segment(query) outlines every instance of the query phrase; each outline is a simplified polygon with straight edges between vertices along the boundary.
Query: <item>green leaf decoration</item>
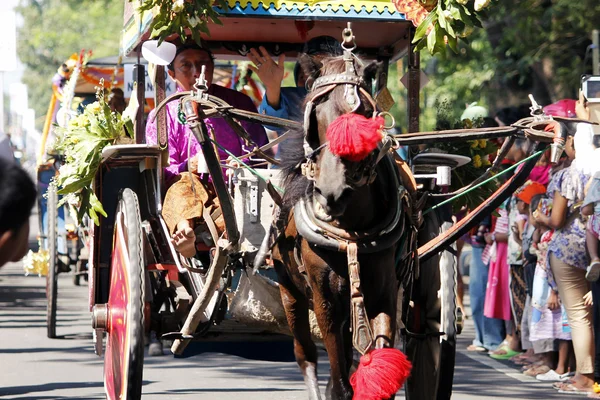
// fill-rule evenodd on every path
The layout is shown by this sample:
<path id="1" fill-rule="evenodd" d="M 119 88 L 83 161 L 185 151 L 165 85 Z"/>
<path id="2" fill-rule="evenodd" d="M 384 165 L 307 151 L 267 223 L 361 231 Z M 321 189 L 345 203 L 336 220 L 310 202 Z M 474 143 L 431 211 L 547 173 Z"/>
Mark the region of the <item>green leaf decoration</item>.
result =
<path id="1" fill-rule="evenodd" d="M 227 3 L 223 0 L 217 0 L 213 1 L 203 0 L 141 0 L 141 4 L 138 9 L 138 13 L 153 12 L 153 18 L 150 27 L 151 37 L 158 39 L 160 45 L 168 37 L 175 34 L 179 35 L 184 42 L 189 36 L 200 45 L 201 37 L 200 32 L 210 35 L 208 23 L 222 24 L 218 18 L 219 14 L 214 10 L 213 6 L 225 7 Z"/>
<path id="2" fill-rule="evenodd" d="M 417 28 L 415 32 L 415 37 L 414 35 L 413 43 L 417 42 L 423 38 L 427 32 L 428 28 L 437 18 L 437 14 L 434 9 Z"/>
<path id="3" fill-rule="evenodd" d="M 431 54 L 446 54 L 446 42 L 449 48 L 456 53 L 458 52 L 458 39 L 462 40 L 468 43 L 467 36 L 472 33 L 475 27 L 482 28 L 480 17 L 486 15 L 487 10 L 483 9 L 475 12 L 473 0 L 438 0 L 434 7 L 416 29 L 412 44 L 416 44 L 415 51 L 419 51 L 426 47 Z M 489 7 L 489 4 L 483 7 Z"/>
<path id="4" fill-rule="evenodd" d="M 69 203 L 77 210 L 77 217 L 80 223 L 87 214 L 95 224 L 99 225 L 99 214 L 106 217 L 106 213 L 101 203 L 92 190 L 92 185 L 101 163 L 102 151 L 106 146 L 115 144 L 120 140 L 132 137 L 133 129 L 133 122 L 128 118 L 111 110 L 104 97 L 104 91 L 101 87 L 97 95 L 98 101 L 86 106 L 83 112 L 72 119 L 65 128 L 56 127 L 57 135 L 57 150 L 64 154 L 66 162 L 61 167 L 54 183 L 59 189 L 57 194 L 64 195 L 61 204 Z"/>

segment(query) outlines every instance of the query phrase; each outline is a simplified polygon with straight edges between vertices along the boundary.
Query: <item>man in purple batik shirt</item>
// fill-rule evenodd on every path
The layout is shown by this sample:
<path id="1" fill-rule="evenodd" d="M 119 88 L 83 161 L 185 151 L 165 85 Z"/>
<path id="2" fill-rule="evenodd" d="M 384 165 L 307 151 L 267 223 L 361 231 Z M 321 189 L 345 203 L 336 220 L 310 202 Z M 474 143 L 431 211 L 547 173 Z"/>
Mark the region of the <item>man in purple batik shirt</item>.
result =
<path id="1" fill-rule="evenodd" d="M 177 250 L 185 257 L 192 257 L 196 254 L 194 226 L 202 214 L 202 204 L 197 205 L 197 199 L 192 198 L 182 206 L 181 197 L 185 197 L 185 186 L 191 186 L 191 180 L 197 180 L 198 160 L 201 156 L 201 148 L 188 126 L 180 123 L 178 119 L 178 101 L 171 101 L 166 107 L 170 166 L 165 168 L 165 176 L 168 190 L 163 208 L 163 216 L 172 234 L 172 241 Z M 199 77 L 203 66 L 207 67 L 204 74 L 209 88 L 208 93 L 220 98 L 235 108 L 256 112 L 256 108 L 249 97 L 244 94 L 227 88 L 212 84 L 214 68 L 214 57 L 210 51 L 195 44 L 186 43 L 178 47 L 175 58 L 169 66 L 168 74 L 176 82 L 178 91 L 190 91 Z M 213 130 L 217 142 L 237 157 L 253 150 L 244 148 L 244 143 L 222 118 L 209 118 L 205 120 L 208 128 Z M 242 125 L 256 144 L 262 146 L 269 142 L 264 128 L 258 124 L 242 122 Z M 157 144 L 157 129 L 153 111 L 150 115 L 146 129 L 147 144 Z M 229 156 L 219 148 L 218 156 L 224 161 Z M 166 204 L 176 198 L 176 205 Z M 188 140 L 192 141 L 188 153 Z"/>
<path id="2" fill-rule="evenodd" d="M 202 66 L 206 66 L 206 79 L 209 87 L 208 93 L 221 99 L 236 108 L 253 112 L 258 112 L 252 101 L 247 95 L 228 88 L 212 84 L 214 65 L 214 59 L 211 52 L 195 44 L 186 44 L 179 47 L 175 59 L 169 66 L 168 74 L 177 84 L 177 91 L 190 91 L 200 75 Z M 178 119 L 178 101 L 171 101 L 166 107 L 170 165 L 165 170 L 166 183 L 168 187 L 180 173 L 188 170 L 188 141 L 191 136 L 190 161 L 190 169 L 194 172 L 197 168 L 198 154 L 202 149 L 187 125 L 182 125 Z M 238 157 L 252 150 L 244 151 L 244 143 L 222 118 L 207 118 L 205 122 L 208 128 L 213 128 L 217 142 Z M 262 125 L 242 121 L 242 125 L 256 144 L 262 146 L 268 143 L 268 138 Z M 157 144 L 157 129 L 154 109 L 150 114 L 146 128 L 146 138 L 148 144 Z M 219 148 L 219 156 L 221 160 L 226 160 L 229 156 Z"/>

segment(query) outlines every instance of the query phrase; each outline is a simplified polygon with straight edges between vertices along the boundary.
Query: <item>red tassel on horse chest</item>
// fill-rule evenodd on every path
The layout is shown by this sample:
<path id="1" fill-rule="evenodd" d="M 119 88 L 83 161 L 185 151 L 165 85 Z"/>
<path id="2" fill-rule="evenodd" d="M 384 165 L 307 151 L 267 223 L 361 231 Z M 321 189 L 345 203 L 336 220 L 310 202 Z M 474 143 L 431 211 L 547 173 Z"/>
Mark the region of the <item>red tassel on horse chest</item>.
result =
<path id="1" fill-rule="evenodd" d="M 350 377 L 350 382 L 354 392 L 353 400 L 377 400 L 388 399 L 400 389 L 410 373 L 412 365 L 405 355 L 399 350 L 392 348 L 383 348 L 374 350 L 366 354 L 361 357 L 359 366 L 354 374 Z"/>
<path id="2" fill-rule="evenodd" d="M 382 129 L 384 125 L 384 120 L 381 116 L 374 119 L 367 118 L 358 114 L 351 113 L 341 115 L 330 124 L 327 130 L 326 136 L 329 143 L 329 148 L 332 153 L 340 157 L 354 162 L 361 161 L 373 151 L 383 136 Z"/>

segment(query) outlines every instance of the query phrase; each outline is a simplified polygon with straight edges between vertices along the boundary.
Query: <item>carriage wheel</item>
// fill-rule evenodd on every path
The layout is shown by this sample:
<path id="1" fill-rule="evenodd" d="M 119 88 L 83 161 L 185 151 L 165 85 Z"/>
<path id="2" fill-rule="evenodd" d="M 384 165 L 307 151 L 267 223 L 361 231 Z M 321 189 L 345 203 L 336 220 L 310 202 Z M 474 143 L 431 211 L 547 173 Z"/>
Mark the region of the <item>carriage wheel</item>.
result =
<path id="1" fill-rule="evenodd" d="M 107 337 L 104 365 L 104 380 L 106 396 L 110 400 L 122 399 L 136 400 L 141 398 L 144 346 L 144 314 L 143 309 L 144 269 L 141 221 L 137 196 L 129 189 L 125 189 L 118 204 L 115 219 L 109 295 L 107 307 L 107 321 L 106 325 Z"/>
<path id="2" fill-rule="evenodd" d="M 405 351 L 413 364 L 411 375 L 407 381 L 406 390 L 407 399 L 414 400 L 435 400 L 450 399 L 452 392 L 456 346 L 456 268 L 455 257 L 447 251 L 421 264 L 419 278 L 414 283 L 412 295 L 414 306 L 409 312 L 407 324 L 408 331 L 419 334 L 430 334 L 425 337 L 412 338 L 414 337 L 403 338 Z M 424 242 L 435 237 L 445 229 L 434 213 L 429 213 L 425 219 L 424 225 L 419 234 L 419 242 Z M 438 332 L 445 332 L 441 337 Z"/>
<path id="3" fill-rule="evenodd" d="M 440 337 L 440 372 L 438 382 L 437 400 L 443 400 L 450 399 L 452 392 L 456 352 L 457 318 L 457 275 L 456 271 L 458 267 L 456 257 L 448 251 L 441 253 L 440 266 L 440 291 L 441 307 L 440 330 L 446 334 Z M 450 229 L 451 224 L 447 222 L 442 225 L 442 232 Z M 456 250 L 455 246 L 452 247 Z"/>
<path id="4" fill-rule="evenodd" d="M 57 240 L 57 227 L 58 209 L 57 211 L 58 198 L 56 186 L 51 184 L 48 188 L 47 194 L 48 198 L 47 203 L 47 238 L 49 258 L 48 272 L 46 276 L 47 317 L 47 338 L 56 338 L 56 324 L 57 302 L 57 289 L 58 267 Z"/>

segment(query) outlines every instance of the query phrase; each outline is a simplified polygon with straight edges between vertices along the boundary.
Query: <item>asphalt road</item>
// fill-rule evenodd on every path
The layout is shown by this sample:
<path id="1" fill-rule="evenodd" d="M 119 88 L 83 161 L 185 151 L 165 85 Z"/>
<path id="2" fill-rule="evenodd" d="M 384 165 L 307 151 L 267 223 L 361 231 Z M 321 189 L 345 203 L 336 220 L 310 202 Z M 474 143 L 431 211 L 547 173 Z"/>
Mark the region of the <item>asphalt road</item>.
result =
<path id="1" fill-rule="evenodd" d="M 20 263 L 12 263 L 0 269 L 0 399 L 103 399 L 103 360 L 94 354 L 91 337 L 91 328 L 86 286 L 74 287 L 70 275 L 59 275 L 58 339 L 47 339 L 45 317 L 46 313 L 45 278 L 34 276 L 25 277 Z M 249 342 L 194 344 L 181 359 L 170 355 L 145 358 L 143 399 L 206 399 L 281 400 L 306 399 L 303 382 L 292 355 L 291 342 Z M 485 355 L 468 353 L 464 350 L 473 338 L 472 320 L 467 320 L 465 329 L 459 339 L 453 399 L 467 400 L 500 398 L 511 399 L 566 399 L 548 385 L 525 376 L 509 364 L 495 361 Z M 328 369 L 325 353 L 321 352 L 319 374 L 322 390 L 326 385 Z M 396 398 L 404 398 L 402 390 Z"/>

